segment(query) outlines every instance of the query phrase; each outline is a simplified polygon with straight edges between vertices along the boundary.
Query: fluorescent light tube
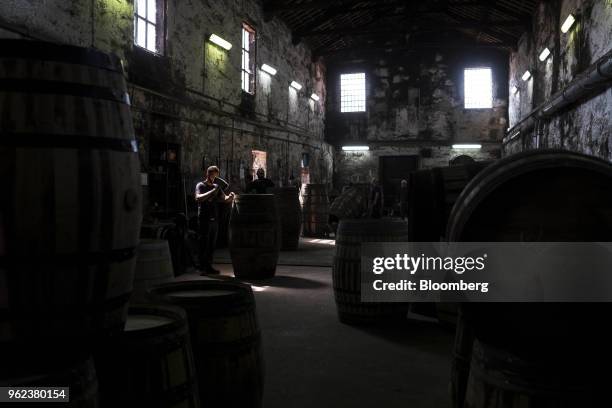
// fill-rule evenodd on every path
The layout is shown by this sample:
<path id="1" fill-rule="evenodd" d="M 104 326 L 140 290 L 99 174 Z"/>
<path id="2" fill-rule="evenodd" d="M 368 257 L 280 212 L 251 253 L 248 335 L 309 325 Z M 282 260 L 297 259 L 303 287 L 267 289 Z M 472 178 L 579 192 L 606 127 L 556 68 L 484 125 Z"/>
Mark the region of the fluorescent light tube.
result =
<path id="1" fill-rule="evenodd" d="M 314 93 L 311 95 L 311 99 L 313 99 L 315 101 L 319 101 L 320 99 L 318 95 Z"/>
<path id="2" fill-rule="evenodd" d="M 511 92 L 512 94 L 516 94 L 518 91 L 519 90 L 518 87 L 514 86 L 511 87 Z"/>
<path id="3" fill-rule="evenodd" d="M 575 22 L 575 19 L 573 15 L 571 14 L 570 13 L 564 22 L 561 27 L 561 31 L 564 33 L 567 33 Z"/>
<path id="4" fill-rule="evenodd" d="M 290 85 L 290 86 L 299 91 L 300 90 L 302 89 L 302 85 L 295 81 L 292 81 Z"/>
<path id="5" fill-rule="evenodd" d="M 369 150 L 369 146 L 342 146 L 342 150 L 345 151 L 367 151 Z"/>
<path id="6" fill-rule="evenodd" d="M 276 69 L 271 66 L 267 64 L 263 64 L 261 67 L 262 70 L 267 73 L 273 76 L 276 75 L 277 71 Z"/>
<path id="7" fill-rule="evenodd" d="M 215 34 L 211 34 L 209 38 L 210 42 L 211 42 L 229 51 L 232 48 L 232 44 Z"/>
<path id="8" fill-rule="evenodd" d="M 526 70 L 522 76 L 522 80 L 524 81 L 528 81 L 531 77 L 531 74 L 529 70 Z"/>
<path id="9" fill-rule="evenodd" d="M 478 144 L 453 144 L 452 147 L 454 149 L 480 149 L 482 145 Z"/>
<path id="10" fill-rule="evenodd" d="M 548 48 L 546 48 L 540 53 L 539 58 L 539 60 L 543 62 L 544 61 L 547 59 L 551 52 L 550 51 Z"/>

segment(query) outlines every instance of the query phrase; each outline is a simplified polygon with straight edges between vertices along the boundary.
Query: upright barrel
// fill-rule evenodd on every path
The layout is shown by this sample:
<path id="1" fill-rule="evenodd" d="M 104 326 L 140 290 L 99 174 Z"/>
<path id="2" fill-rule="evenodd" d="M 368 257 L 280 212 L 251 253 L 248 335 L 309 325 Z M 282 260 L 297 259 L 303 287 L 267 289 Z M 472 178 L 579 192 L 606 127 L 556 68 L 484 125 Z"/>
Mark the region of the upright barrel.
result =
<path id="1" fill-rule="evenodd" d="M 299 190 L 295 187 L 277 188 L 274 192 L 276 199 L 281 225 L 281 250 L 294 250 L 298 248 L 302 219 L 301 208 L 299 200 Z"/>
<path id="2" fill-rule="evenodd" d="M 411 173 L 409 188 L 409 212 L 408 217 L 410 221 L 408 225 L 410 241 L 415 242 L 437 242 L 445 235 L 448 218 L 454 204 L 462 191 L 472 178 L 492 162 L 487 161 L 464 165 L 457 165 L 421 170 Z"/>
<path id="3" fill-rule="evenodd" d="M 249 286 L 235 282 L 228 282 L 213 280 L 205 281 L 196 281 L 165 284 L 150 290 L 150 299 L 180 306 L 186 310 L 189 322 L 194 355 L 196 362 L 200 396 L 202 407 L 226 407 L 230 408 L 247 407 L 261 407 L 264 378 L 260 331 L 257 319 L 253 292 Z"/>
<path id="4" fill-rule="evenodd" d="M 0 40 L 0 184 L 3 190 L 0 196 L 0 241 L 4 242 L 0 255 L 0 278 L 8 295 L 0 305 L 0 343 L 58 337 L 73 340 L 98 333 L 119 332 L 124 325 L 133 278 L 135 257 L 141 219 L 140 167 L 124 73 L 119 58 L 91 49 L 34 41 Z"/>
<path id="5" fill-rule="evenodd" d="M 302 212 L 303 217 L 303 222 L 302 233 L 304 237 L 325 237 L 328 232 L 329 206 L 329 201 L 327 192 L 327 188 L 325 184 L 307 184 L 304 188 Z"/>
<path id="6" fill-rule="evenodd" d="M 281 227 L 275 197 L 271 194 L 242 194 L 235 197 L 230 222 L 230 253 L 235 277 L 258 279 L 268 278 L 275 275 L 281 243 Z"/>
<path id="7" fill-rule="evenodd" d="M 163 282 L 173 279 L 174 275 L 169 246 L 168 241 L 164 240 L 146 239 L 142 239 L 138 247 L 132 297 L 131 298 L 132 303 L 144 301 L 147 289 Z"/>
<path id="8" fill-rule="evenodd" d="M 96 352 L 96 364 L 102 406 L 141 406 L 163 408 L 199 408 L 198 386 L 186 314 L 184 310 L 176 306 L 139 304 L 130 307 L 124 331 L 119 335 L 112 337 L 100 344 Z"/>
<path id="9" fill-rule="evenodd" d="M 612 235 L 612 164 L 597 158 L 563 150 L 541 149 L 512 155 L 493 164 L 473 178 L 456 202 L 449 219 L 447 236 L 450 241 L 501 242 L 611 242 Z M 500 407 L 520 405 L 503 405 L 501 399 L 491 400 L 483 394 L 491 395 L 489 386 L 498 388 L 501 393 L 507 385 L 520 383 L 528 389 L 515 399 L 525 406 L 542 404 L 552 406 L 562 400 L 567 384 L 561 377 L 572 379 L 572 387 L 588 386 L 589 390 L 580 396 L 587 402 L 587 397 L 598 391 L 598 387 L 585 383 L 585 379 L 594 380 L 597 366 L 608 364 L 612 359 L 609 347 L 612 336 L 600 330 L 601 322 L 607 319 L 611 311 L 607 304 L 553 303 L 539 304 L 517 303 L 495 303 L 479 304 L 465 303 L 464 307 L 466 320 L 472 325 L 475 337 L 483 346 L 472 360 L 465 407 Z M 513 371 L 513 380 L 501 378 L 499 372 Z M 495 350 L 501 350 L 506 356 L 499 356 Z M 518 365 L 507 367 L 507 363 L 513 361 Z M 482 370 L 483 360 L 489 368 Z M 481 380 L 490 385 L 482 388 Z M 574 376 L 578 372 L 582 373 L 581 378 Z"/>
<path id="10" fill-rule="evenodd" d="M 393 219 L 360 219 L 358 220 L 342 220 L 339 225 L 336 243 L 336 252 L 334 258 L 332 275 L 334 295 L 340 321 L 349 324 L 366 324 L 405 318 L 409 305 L 405 303 L 393 303 L 361 302 L 361 244 L 365 242 L 407 242 L 407 222 Z"/>

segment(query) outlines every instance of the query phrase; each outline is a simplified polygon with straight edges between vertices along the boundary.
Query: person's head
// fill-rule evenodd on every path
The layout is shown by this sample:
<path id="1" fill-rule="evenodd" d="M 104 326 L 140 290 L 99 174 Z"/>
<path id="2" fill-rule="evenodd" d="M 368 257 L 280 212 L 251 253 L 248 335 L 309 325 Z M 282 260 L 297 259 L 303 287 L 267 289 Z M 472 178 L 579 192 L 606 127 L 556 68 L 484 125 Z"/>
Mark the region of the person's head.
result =
<path id="1" fill-rule="evenodd" d="M 219 176 L 219 168 L 216 166 L 211 166 L 207 168 L 206 173 L 206 178 L 210 181 L 212 182 L 215 178 Z"/>
<path id="2" fill-rule="evenodd" d="M 401 187 L 403 188 L 407 187 L 408 183 L 407 180 L 403 179 L 402 181 L 401 179 Z"/>
<path id="3" fill-rule="evenodd" d="M 265 176 L 265 172 L 263 168 L 259 168 L 256 173 L 258 178 L 264 178 Z"/>

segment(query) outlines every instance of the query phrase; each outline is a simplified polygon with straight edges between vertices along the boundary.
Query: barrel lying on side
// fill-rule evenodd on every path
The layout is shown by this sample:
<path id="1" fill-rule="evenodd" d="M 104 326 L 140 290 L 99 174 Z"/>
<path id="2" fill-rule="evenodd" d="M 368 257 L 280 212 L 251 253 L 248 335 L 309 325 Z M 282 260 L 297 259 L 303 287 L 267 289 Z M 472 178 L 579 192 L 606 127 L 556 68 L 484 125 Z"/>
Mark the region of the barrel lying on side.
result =
<path id="1" fill-rule="evenodd" d="M 260 329 L 258 324 L 253 293 L 249 286 L 234 282 L 212 281 L 179 282 L 158 286 L 150 291 L 151 300 L 169 303 L 183 307 L 187 311 L 197 372 L 202 407 L 261 407 L 264 379 Z"/>
<path id="2" fill-rule="evenodd" d="M 274 192 L 276 199 L 281 225 L 281 250 L 294 250 L 298 248 L 302 219 L 301 208 L 299 200 L 299 190 L 295 187 L 285 187 L 283 188 L 277 188 Z"/>
<path id="3" fill-rule="evenodd" d="M 612 311 L 608 304 L 566 303 L 465 303 L 463 307 L 466 318 L 472 325 L 475 337 L 481 346 L 473 351 L 465 406 L 470 408 L 540 406 L 552 407 L 577 406 L 602 406 L 592 403 L 591 397 L 597 393 L 605 393 L 606 385 L 600 384 L 599 367 L 609 365 L 612 358 L 609 345 L 612 341 L 612 336 L 600 329 L 601 322 L 607 319 Z M 611 242 L 612 235 L 612 164 L 597 158 L 563 150 L 542 149 L 509 156 L 495 163 L 474 177 L 456 202 L 449 219 L 447 236 L 449 241 L 496 242 Z"/>
<path id="4" fill-rule="evenodd" d="M 407 242 L 407 226 L 405 221 L 386 219 L 361 219 L 359 220 L 342 220 L 339 225 L 332 273 L 334 293 L 340 322 L 352 324 L 381 322 L 387 320 L 400 319 L 405 318 L 408 308 L 408 304 L 402 303 L 376 303 L 372 302 L 362 303 L 360 299 L 361 293 L 361 244 L 365 242 Z"/>
<path id="5" fill-rule="evenodd" d="M 302 231 L 303 237 L 325 237 L 328 232 L 329 206 L 329 201 L 327 192 L 327 188 L 325 184 L 307 184 L 304 188 L 302 212 L 303 224 Z"/>
<path id="6" fill-rule="evenodd" d="M 9 295 L 6 302 L 0 302 L 0 342 L 57 337 L 78 341 L 84 336 L 120 331 L 124 324 L 133 278 L 135 249 L 138 243 L 141 214 L 140 168 L 127 90 L 120 59 L 91 49 L 32 41 L 0 40 L 0 184 L 3 190 L 0 196 L 0 229 L 5 250 L 0 258 L 0 280 L 6 283 Z"/>
<path id="7" fill-rule="evenodd" d="M 98 373 L 100 396 L 102 406 L 140 406 L 164 408 L 199 408 L 198 387 L 186 315 L 185 311 L 178 307 L 170 306 L 140 304 L 130 307 L 124 332 L 105 341 L 98 346 L 96 354 L 96 368 Z"/>
<path id="8" fill-rule="evenodd" d="M 230 222 L 230 253 L 235 277 L 261 279 L 274 276 L 278 260 L 281 243 L 281 228 L 274 194 L 239 194 L 234 201 Z"/>

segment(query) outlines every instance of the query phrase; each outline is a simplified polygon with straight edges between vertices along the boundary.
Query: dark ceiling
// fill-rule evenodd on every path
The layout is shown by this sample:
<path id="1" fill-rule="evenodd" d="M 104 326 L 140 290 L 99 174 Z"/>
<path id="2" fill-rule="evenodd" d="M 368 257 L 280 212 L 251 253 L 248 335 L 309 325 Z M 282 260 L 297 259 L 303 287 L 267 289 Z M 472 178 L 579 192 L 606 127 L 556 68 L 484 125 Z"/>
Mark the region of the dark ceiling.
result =
<path id="1" fill-rule="evenodd" d="M 294 43 L 307 42 L 312 48 L 315 57 L 349 50 L 362 49 L 465 47 L 494 47 L 506 49 L 514 48 L 521 34 L 530 28 L 532 15 L 538 0 L 440 0 L 434 1 L 388 0 L 264 0 L 265 18 L 280 17 L 292 30 Z"/>

